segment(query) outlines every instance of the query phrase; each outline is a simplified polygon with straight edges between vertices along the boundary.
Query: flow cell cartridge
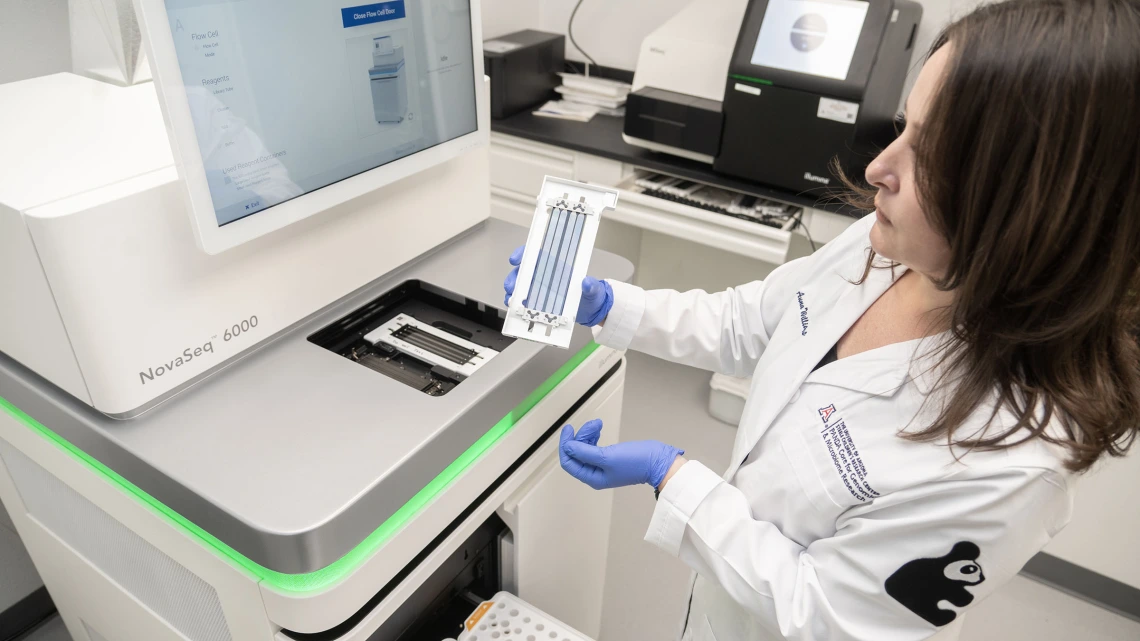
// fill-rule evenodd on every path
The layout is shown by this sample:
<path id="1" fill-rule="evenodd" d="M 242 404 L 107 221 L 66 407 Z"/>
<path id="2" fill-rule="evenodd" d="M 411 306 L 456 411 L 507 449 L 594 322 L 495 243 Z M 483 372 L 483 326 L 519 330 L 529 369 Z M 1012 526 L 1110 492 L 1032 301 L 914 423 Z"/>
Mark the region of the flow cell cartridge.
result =
<path id="1" fill-rule="evenodd" d="M 617 191 L 547 176 L 539 195 L 527 242 L 503 331 L 506 335 L 563 347 L 569 346 L 581 293 L 580 283 L 586 274 L 593 248 L 602 211 L 616 207 Z"/>
<path id="2" fill-rule="evenodd" d="M 375 345 L 382 344 L 464 378 L 468 377 L 492 359 L 498 352 L 454 335 L 402 313 L 364 336 L 364 340 Z"/>

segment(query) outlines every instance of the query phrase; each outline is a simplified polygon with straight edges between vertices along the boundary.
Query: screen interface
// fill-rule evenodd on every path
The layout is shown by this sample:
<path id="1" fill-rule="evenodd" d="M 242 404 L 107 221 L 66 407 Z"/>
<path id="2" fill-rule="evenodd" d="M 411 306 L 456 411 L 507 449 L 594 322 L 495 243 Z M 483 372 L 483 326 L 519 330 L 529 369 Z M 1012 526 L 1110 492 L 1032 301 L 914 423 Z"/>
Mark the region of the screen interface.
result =
<path id="1" fill-rule="evenodd" d="M 769 0 L 751 59 L 751 64 L 777 69 L 842 80 L 846 78 L 866 16 L 869 4 L 860 0 Z"/>
<path id="2" fill-rule="evenodd" d="M 218 224 L 224 225 L 322 187 L 477 130 L 477 120 L 469 0 L 395 0 L 366 4 L 345 0 L 166 0 L 168 17 Z"/>

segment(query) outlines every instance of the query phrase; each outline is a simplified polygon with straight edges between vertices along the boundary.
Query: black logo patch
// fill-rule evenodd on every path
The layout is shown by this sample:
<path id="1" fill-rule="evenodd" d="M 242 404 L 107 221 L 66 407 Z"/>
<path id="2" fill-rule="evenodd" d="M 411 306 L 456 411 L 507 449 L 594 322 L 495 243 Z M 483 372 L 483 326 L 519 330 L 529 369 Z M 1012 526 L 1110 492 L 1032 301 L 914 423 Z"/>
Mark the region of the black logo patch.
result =
<path id="1" fill-rule="evenodd" d="M 981 552 L 976 544 L 964 541 L 956 544 L 948 554 L 942 557 L 916 559 L 904 564 L 885 581 L 885 589 L 890 596 L 914 613 L 936 626 L 944 626 L 955 620 L 957 612 L 939 607 L 939 603 L 944 600 L 959 608 L 967 607 L 975 598 L 965 587 L 979 584 L 985 580 L 981 566 L 976 562 Z"/>

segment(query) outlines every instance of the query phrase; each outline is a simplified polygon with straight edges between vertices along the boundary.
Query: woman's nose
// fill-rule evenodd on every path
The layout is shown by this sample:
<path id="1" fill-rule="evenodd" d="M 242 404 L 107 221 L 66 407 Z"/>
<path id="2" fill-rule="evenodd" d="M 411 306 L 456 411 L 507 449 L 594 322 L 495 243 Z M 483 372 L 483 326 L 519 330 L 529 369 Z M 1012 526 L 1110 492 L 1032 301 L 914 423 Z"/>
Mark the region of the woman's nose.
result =
<path id="1" fill-rule="evenodd" d="M 866 181 L 879 189 L 891 192 L 898 192 L 900 184 L 899 177 L 892 165 L 893 156 L 891 147 L 888 147 L 873 160 L 868 166 L 865 173 Z"/>

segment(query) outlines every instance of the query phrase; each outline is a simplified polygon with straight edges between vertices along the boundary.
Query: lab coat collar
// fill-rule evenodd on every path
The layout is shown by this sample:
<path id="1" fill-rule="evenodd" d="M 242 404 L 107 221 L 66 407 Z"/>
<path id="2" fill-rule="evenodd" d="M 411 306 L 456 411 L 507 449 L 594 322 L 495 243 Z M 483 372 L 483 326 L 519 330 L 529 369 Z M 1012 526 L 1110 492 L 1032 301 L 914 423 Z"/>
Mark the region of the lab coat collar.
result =
<path id="1" fill-rule="evenodd" d="M 955 340 L 951 331 L 948 331 L 922 339 L 914 351 L 909 369 L 910 377 L 913 381 L 918 391 L 924 395 L 928 395 L 941 383 L 948 386 L 953 384 L 955 377 L 951 376 L 942 381 L 945 370 L 940 361 L 944 350 L 942 348 L 947 342 Z"/>
<path id="2" fill-rule="evenodd" d="M 953 339 L 949 331 L 932 336 L 888 345 L 838 360 L 809 374 L 804 384 L 823 384 L 879 396 L 891 396 L 909 381 L 913 381 L 917 391 L 924 395 L 930 394 L 938 384 L 943 369 L 939 364 L 941 352 L 937 349 L 945 341 Z"/>
<path id="3" fill-rule="evenodd" d="M 810 367 L 814 366 L 850 329 L 862 316 L 906 271 L 905 267 L 900 266 L 893 269 L 872 269 L 861 285 L 848 284 L 823 322 L 816 330 L 808 345 L 801 348 L 808 351 Z M 877 354 L 867 353 L 868 358 L 897 358 L 895 349 L 887 349 Z M 811 372 L 810 368 L 798 381 L 803 382 Z M 826 367 L 816 371 L 822 372 Z"/>
<path id="4" fill-rule="evenodd" d="M 841 359 L 809 373 L 804 383 L 819 383 L 879 396 L 891 396 L 908 381 L 913 381 L 917 390 L 924 395 L 929 395 L 939 383 L 943 370 L 939 362 L 942 351 L 938 348 L 954 337 L 947 331 L 935 335 L 889 345 Z M 909 270 L 906 266 L 898 265 L 893 268 L 876 268 L 869 272 L 862 286 L 854 286 L 842 295 L 834 320 L 834 326 L 825 331 L 821 337 L 829 350 L 878 298 Z M 825 351 L 817 357 L 822 358 Z"/>
<path id="5" fill-rule="evenodd" d="M 835 303 L 826 305 L 827 314 L 821 314 L 822 309 L 812 311 L 814 300 L 821 292 L 808 288 L 803 289 L 803 311 L 810 314 L 806 329 L 801 323 L 800 311 L 793 306 L 777 331 L 784 333 L 779 343 L 787 346 L 778 353 L 771 353 L 771 360 L 763 359 L 753 380 L 753 394 L 761 395 L 765 402 L 746 407 L 734 446 L 733 464 L 724 477 L 730 480 L 736 472 L 744 455 L 751 450 L 767 430 L 777 415 L 809 377 L 813 368 L 827 352 L 905 270 L 897 267 L 893 272 L 889 269 L 873 269 L 861 285 L 845 284 Z M 900 387 L 895 381 L 898 374 L 886 374 L 891 378 L 875 381 L 871 388 L 883 390 Z M 830 367 L 829 377 L 838 370 L 847 370 L 851 379 L 860 378 L 863 374 L 839 367 L 838 361 L 817 371 L 821 373 Z M 839 276 L 847 280 L 851 277 L 844 273 L 859 267 L 854 260 L 839 268 Z M 847 381 L 836 374 L 836 381 L 842 380 L 845 385 L 871 385 L 872 381 Z M 906 377 L 906 364 L 901 362 L 897 369 Z"/>
<path id="6" fill-rule="evenodd" d="M 803 384 L 820 384 L 832 386 L 876 396 L 890 396 L 903 386 L 911 374 L 909 365 L 916 346 L 917 341 L 908 341 L 874 349 L 837 360 L 809 374 Z"/>

